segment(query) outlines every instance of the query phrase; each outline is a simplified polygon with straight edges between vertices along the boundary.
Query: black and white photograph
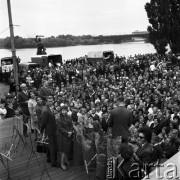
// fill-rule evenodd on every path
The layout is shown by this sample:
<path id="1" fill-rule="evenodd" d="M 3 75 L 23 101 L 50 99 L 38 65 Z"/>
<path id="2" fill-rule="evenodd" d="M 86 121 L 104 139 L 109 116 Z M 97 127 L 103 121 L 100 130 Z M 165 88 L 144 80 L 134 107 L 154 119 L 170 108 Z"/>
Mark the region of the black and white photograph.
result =
<path id="1" fill-rule="evenodd" d="M 180 174 L 180 0 L 0 0 L 0 180 L 119 180 L 155 180 L 180 179 Z"/>

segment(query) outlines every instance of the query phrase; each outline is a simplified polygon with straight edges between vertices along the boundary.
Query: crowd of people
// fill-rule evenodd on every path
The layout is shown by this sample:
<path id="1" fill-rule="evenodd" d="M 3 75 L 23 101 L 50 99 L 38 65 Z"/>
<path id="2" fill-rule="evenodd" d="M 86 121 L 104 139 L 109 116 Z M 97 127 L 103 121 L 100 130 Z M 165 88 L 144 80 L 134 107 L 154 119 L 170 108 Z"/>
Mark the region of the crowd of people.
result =
<path id="1" fill-rule="evenodd" d="M 54 66 L 43 68 L 38 67 L 30 71 L 25 70 L 20 73 L 19 79 L 21 92 L 16 93 L 14 87 L 13 73 L 11 73 L 10 82 L 10 92 L 5 94 L 5 99 L 1 99 L 0 112 L 1 119 L 11 117 L 18 111 L 22 113 L 24 117 L 29 116 L 31 120 L 31 131 L 35 133 L 35 139 L 37 139 L 39 134 L 45 133 L 48 137 L 49 141 L 49 150 L 47 154 L 47 162 L 51 162 L 52 166 L 59 167 L 66 170 L 73 147 L 73 139 L 79 128 L 86 133 L 112 134 L 113 139 L 121 135 L 123 144 L 118 151 L 126 161 L 138 162 L 141 165 L 163 159 L 168 159 L 179 151 L 180 143 L 180 72 L 179 64 L 168 66 L 164 63 L 171 58 L 169 55 L 163 57 L 157 54 L 145 54 L 127 57 L 129 58 L 116 56 L 113 61 L 89 64 L 84 58 L 66 61 L 62 66 Z M 24 136 L 28 136 L 27 129 L 28 118 L 24 118 L 23 132 Z M 60 165 L 57 160 L 57 150 L 61 152 Z M 124 114 L 120 114 L 119 105 L 125 107 Z M 117 120 L 119 117 L 119 122 L 112 123 L 114 115 Z M 121 118 L 128 119 L 128 123 L 121 122 Z M 122 168 L 127 175 L 130 168 Z"/>

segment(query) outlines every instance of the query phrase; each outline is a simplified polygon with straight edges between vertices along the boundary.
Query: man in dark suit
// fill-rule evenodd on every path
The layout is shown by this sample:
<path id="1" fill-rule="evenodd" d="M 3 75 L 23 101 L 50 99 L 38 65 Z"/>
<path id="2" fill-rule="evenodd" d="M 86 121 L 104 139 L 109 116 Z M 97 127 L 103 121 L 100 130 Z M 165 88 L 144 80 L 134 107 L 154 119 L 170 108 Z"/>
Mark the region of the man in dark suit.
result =
<path id="1" fill-rule="evenodd" d="M 45 130 L 45 135 L 47 136 L 48 140 L 47 157 L 47 162 L 51 162 L 51 165 L 54 167 L 60 167 L 60 164 L 57 163 L 57 148 L 56 131 L 57 127 L 56 125 L 55 116 L 53 112 L 52 106 L 53 102 L 53 98 L 54 97 L 51 96 L 47 97 L 47 101 L 46 106 L 43 107 L 41 119 L 41 134 L 43 134 Z"/>
<path id="2" fill-rule="evenodd" d="M 7 111 L 5 118 L 8 118 L 13 117 L 14 113 L 14 109 L 13 111 L 14 108 L 15 110 L 13 100 L 14 96 L 12 95 L 7 95 L 5 101 L 5 107 Z"/>
<path id="3" fill-rule="evenodd" d="M 102 116 L 101 125 L 104 132 L 107 132 L 107 127 L 108 113 L 107 112 L 103 112 Z"/>
<path id="4" fill-rule="evenodd" d="M 135 153 L 134 152 L 134 157 L 135 159 L 141 166 L 146 172 L 148 174 L 150 173 L 151 169 L 151 163 L 153 163 L 153 155 L 155 152 L 152 144 L 151 143 L 152 133 L 150 128 L 146 126 L 145 126 L 139 129 L 139 140 L 138 138 L 139 147 Z"/>
<path id="5" fill-rule="evenodd" d="M 27 89 L 27 85 L 24 83 L 23 82 L 20 86 L 20 87 L 22 91 L 17 95 L 17 99 L 23 114 L 23 133 L 25 137 L 29 136 L 27 134 L 27 125 L 25 124 L 28 124 L 28 120 L 29 112 L 28 105 L 29 95 Z"/>
<path id="6" fill-rule="evenodd" d="M 76 125 L 78 121 L 78 117 L 77 115 L 79 108 L 78 110 L 78 106 L 77 108 L 76 106 L 72 108 L 72 112 L 71 116 L 72 120 Z"/>
<path id="7" fill-rule="evenodd" d="M 42 98 L 43 102 L 42 102 L 45 107 L 46 101 L 46 97 L 50 96 L 50 93 L 48 87 L 48 81 L 46 81 L 42 84 L 44 85 L 39 89 L 39 96 Z"/>
<path id="8" fill-rule="evenodd" d="M 120 106 L 110 112 L 110 116 L 108 122 L 108 127 L 111 127 L 112 136 L 113 138 L 117 138 L 119 136 L 123 137 L 122 138 L 122 142 L 128 142 L 129 137 L 130 135 L 129 128 L 131 125 L 133 118 L 131 112 L 125 108 L 124 103 L 124 99 L 122 96 L 117 99 L 119 105 Z"/>

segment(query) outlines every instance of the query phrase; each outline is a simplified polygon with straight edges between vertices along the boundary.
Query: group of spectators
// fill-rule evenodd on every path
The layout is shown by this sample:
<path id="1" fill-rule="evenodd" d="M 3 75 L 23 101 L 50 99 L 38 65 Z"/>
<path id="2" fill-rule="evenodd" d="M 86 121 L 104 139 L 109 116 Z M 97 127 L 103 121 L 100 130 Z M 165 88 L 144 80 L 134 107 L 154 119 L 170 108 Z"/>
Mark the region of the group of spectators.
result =
<path id="1" fill-rule="evenodd" d="M 169 158 L 178 152 L 180 144 L 180 69 L 178 64 L 171 64 L 169 67 L 165 62 L 172 58 L 168 55 L 163 57 L 157 54 L 145 54 L 127 57 L 129 58 L 116 56 L 113 61 L 104 63 L 102 62 L 90 64 L 83 58 L 75 59 L 66 61 L 62 66 L 54 66 L 43 68 L 38 67 L 30 71 L 25 70 L 21 72 L 19 78 L 22 91 L 24 84 L 28 95 L 27 102 L 28 112 L 24 113 L 31 116 L 32 129 L 36 130 L 35 119 L 35 112 L 39 119 L 41 118 L 37 110 L 46 105 L 48 96 L 52 97 L 52 102 L 51 109 L 54 114 L 57 124 L 61 115 L 68 115 L 62 129 L 62 123 L 60 130 L 66 137 L 64 141 L 65 155 L 70 148 L 71 142 L 65 140 L 72 137 L 74 125 L 81 125 L 92 132 L 109 132 L 108 120 L 112 109 L 117 108 L 118 104 L 117 100 L 119 96 L 123 96 L 126 108 L 132 112 L 132 123 L 129 129 L 131 137 L 127 140 L 135 153 L 139 145 L 139 139 L 145 138 L 152 146 L 156 151 L 156 159 Z M 19 94 L 16 94 L 14 87 L 13 72 L 11 75 L 10 93 L 5 94 L 5 99 L 1 99 L 0 112 L 1 118 L 5 118 L 12 117 L 20 105 L 22 111 L 23 107 Z M 142 129 L 149 127 L 151 133 L 150 138 L 145 136 L 147 132 Z M 148 157 L 137 157 L 145 162 L 148 158 L 148 163 L 152 160 Z M 63 163 L 68 163 L 66 155 Z M 26 134 L 26 128 L 23 133 Z M 66 135 L 66 127 L 68 130 Z M 40 122 L 38 126 L 40 129 Z M 124 147 L 127 149 L 130 147 Z"/>

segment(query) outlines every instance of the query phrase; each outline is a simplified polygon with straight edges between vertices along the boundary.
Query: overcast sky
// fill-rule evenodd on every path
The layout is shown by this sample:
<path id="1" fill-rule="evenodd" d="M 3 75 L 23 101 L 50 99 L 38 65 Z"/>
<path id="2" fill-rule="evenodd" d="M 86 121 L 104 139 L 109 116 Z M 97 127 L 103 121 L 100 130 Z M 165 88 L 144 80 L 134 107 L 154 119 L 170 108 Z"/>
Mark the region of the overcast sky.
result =
<path id="1" fill-rule="evenodd" d="M 55 36 L 64 34 L 79 35 L 108 35 L 123 34 L 130 33 L 136 30 L 143 31 L 147 30 L 148 22 L 147 16 L 144 5 L 151 0 L 11 0 L 11 5 L 13 24 L 15 25 L 19 25 L 19 27 L 15 26 L 14 31 L 15 36 L 18 35 L 25 38 L 30 37 L 34 37 L 37 35 L 51 36 Z M 9 30 L 4 31 L 9 25 L 7 6 L 7 0 L 0 0 L 0 38 L 3 38 L 9 36 Z"/>

